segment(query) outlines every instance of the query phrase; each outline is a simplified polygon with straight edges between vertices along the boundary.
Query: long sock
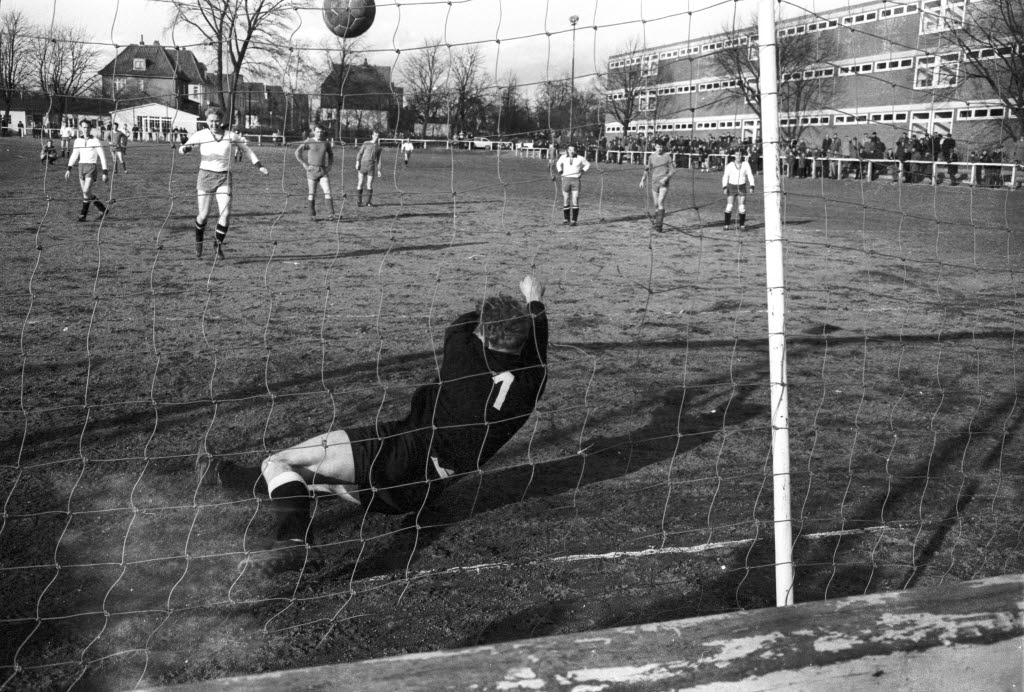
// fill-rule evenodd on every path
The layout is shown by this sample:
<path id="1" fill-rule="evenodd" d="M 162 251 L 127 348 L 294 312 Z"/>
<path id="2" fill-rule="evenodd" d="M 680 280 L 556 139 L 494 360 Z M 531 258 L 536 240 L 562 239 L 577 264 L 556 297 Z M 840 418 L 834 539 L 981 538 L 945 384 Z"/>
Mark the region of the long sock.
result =
<path id="1" fill-rule="evenodd" d="M 101 213 L 106 213 L 106 208 L 104 204 L 94 195 L 92 197 L 92 202 Z"/>
<path id="2" fill-rule="evenodd" d="M 563 209 L 563 217 L 565 222 L 569 222 L 571 217 L 571 208 L 566 205 Z"/>
<path id="3" fill-rule="evenodd" d="M 745 213 L 740 213 L 739 216 L 739 224 L 741 227 L 745 225 L 745 221 L 746 215 Z"/>
<path id="4" fill-rule="evenodd" d="M 276 540 L 298 539 L 305 540 L 310 521 L 310 498 L 307 486 L 300 481 L 291 481 L 274 489 L 271 494 L 271 509 L 277 515 Z"/>
<path id="5" fill-rule="evenodd" d="M 228 226 L 219 223 L 216 225 L 215 236 L 215 243 L 220 244 L 224 244 L 228 230 Z"/>
<path id="6" fill-rule="evenodd" d="M 362 200 L 363 194 L 363 190 L 361 189 L 357 189 L 358 199 L 358 206 L 362 206 L 363 202 Z"/>
<path id="7" fill-rule="evenodd" d="M 727 226 L 731 224 L 731 212 L 725 212 L 724 217 L 724 222 Z"/>
<path id="8" fill-rule="evenodd" d="M 90 201 L 83 201 L 81 208 L 80 216 L 85 217 L 89 211 L 90 205 Z"/>
<path id="9" fill-rule="evenodd" d="M 573 207 L 571 211 L 571 219 L 574 223 L 578 220 L 579 214 L 579 207 Z"/>
<path id="10" fill-rule="evenodd" d="M 329 206 L 331 216 L 335 216 L 336 214 L 334 203 L 332 197 L 326 195 L 325 200 Z"/>
<path id="11" fill-rule="evenodd" d="M 198 243 L 202 243 L 204 239 L 204 235 L 206 223 L 205 221 L 201 223 L 197 220 L 195 223 L 195 241 Z"/>
<path id="12" fill-rule="evenodd" d="M 373 193 L 372 189 L 371 189 L 367 191 L 367 205 L 371 205 L 372 203 L 372 199 Z"/>
<path id="13" fill-rule="evenodd" d="M 309 207 L 309 212 L 311 216 L 316 216 L 315 200 L 312 196 L 308 199 Z"/>

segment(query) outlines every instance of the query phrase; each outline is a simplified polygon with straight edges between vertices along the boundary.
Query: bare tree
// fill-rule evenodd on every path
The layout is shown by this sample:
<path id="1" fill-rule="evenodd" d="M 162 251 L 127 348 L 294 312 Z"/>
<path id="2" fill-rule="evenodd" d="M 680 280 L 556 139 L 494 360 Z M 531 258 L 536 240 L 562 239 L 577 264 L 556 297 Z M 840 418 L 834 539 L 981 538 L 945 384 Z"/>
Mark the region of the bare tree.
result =
<path id="1" fill-rule="evenodd" d="M 30 59 L 32 44 L 30 38 L 33 28 L 20 10 L 9 10 L 0 15 L 0 95 L 4 103 L 4 111 L 3 124 L 9 120 L 12 101 L 16 91 L 27 88 L 32 74 L 32 63 Z"/>
<path id="2" fill-rule="evenodd" d="M 534 128 L 534 123 L 530 113 L 529 104 L 521 91 L 517 75 L 510 71 L 504 78 L 504 84 L 496 86 L 495 97 L 488 107 L 491 114 L 490 118 L 495 132 L 499 134 L 510 133 L 520 133 L 528 131 Z"/>
<path id="3" fill-rule="evenodd" d="M 610 60 L 607 68 L 599 83 L 604 93 L 606 110 L 622 127 L 624 132 L 628 132 L 630 123 L 639 116 L 642 105 L 647 106 L 647 102 L 641 103 L 652 83 L 651 68 L 644 60 L 643 44 L 639 38 L 633 37 L 614 55 L 615 60 Z"/>
<path id="4" fill-rule="evenodd" d="M 308 46 L 300 43 L 290 46 L 287 53 L 272 56 L 274 79 L 280 82 L 284 93 L 283 132 L 302 130 L 314 120 L 313 114 L 319 105 L 319 85 L 320 66 L 317 59 L 317 53 Z"/>
<path id="5" fill-rule="evenodd" d="M 427 135 L 427 124 L 434 119 L 441 110 L 447 99 L 447 88 L 446 79 L 449 69 L 448 54 L 440 39 L 432 39 L 426 43 L 422 49 L 410 51 L 399 71 L 407 88 L 407 104 L 416 115 L 416 119 L 423 123 L 423 137 Z"/>
<path id="6" fill-rule="evenodd" d="M 77 26 L 55 25 L 47 29 L 46 34 L 32 38 L 32 49 L 34 57 L 34 68 L 39 89 L 51 99 L 47 117 L 51 123 L 62 118 L 67 113 L 70 99 L 85 94 L 99 78 L 96 65 L 100 55 L 99 50 L 89 43 L 85 30 Z"/>
<path id="7" fill-rule="evenodd" d="M 779 112 L 794 115 L 789 120 L 790 124 L 782 128 L 782 136 L 787 139 L 798 139 L 805 128 L 798 114 L 805 111 L 829 107 L 836 94 L 837 81 L 834 65 L 838 56 L 838 47 L 835 32 L 815 32 L 781 37 L 777 44 L 778 96 Z M 712 63 L 727 85 L 724 91 L 730 97 L 741 99 L 760 120 L 762 111 L 761 103 L 759 55 L 756 44 L 756 22 L 752 20 L 743 28 L 725 27 L 725 46 L 711 55 Z"/>
<path id="8" fill-rule="evenodd" d="M 233 120 L 235 111 L 235 96 L 239 86 L 242 70 L 248 67 L 253 74 L 263 74 L 268 56 L 279 55 L 288 51 L 287 35 L 300 4 L 297 0 L 172 0 L 172 24 L 182 23 L 192 28 L 206 39 L 214 54 L 217 71 L 217 101 L 226 108 Z"/>
<path id="9" fill-rule="evenodd" d="M 960 75 L 951 77 L 954 82 L 964 84 L 961 97 L 970 99 L 997 98 L 1014 117 L 1001 119 L 1006 134 L 1015 138 L 1024 134 L 1024 39 L 1024 4 L 1019 0 L 987 0 L 966 4 L 966 16 L 962 15 L 954 3 L 944 7 L 946 14 L 934 17 L 934 21 L 941 23 L 947 30 L 944 36 L 951 49 L 960 55 Z M 940 62 L 943 56 L 935 56 Z"/>
<path id="10" fill-rule="evenodd" d="M 461 47 L 451 55 L 449 82 L 449 106 L 453 125 L 460 130 L 477 130 L 484 117 L 485 96 L 489 81 L 484 68 L 484 54 L 479 45 Z"/>
<path id="11" fill-rule="evenodd" d="M 570 100 L 573 96 L 572 82 L 569 73 L 560 77 L 543 82 L 536 87 L 534 105 L 534 117 L 540 127 L 553 132 L 564 131 L 568 139 Z"/>
<path id="12" fill-rule="evenodd" d="M 586 141 L 598 139 L 604 133 L 604 114 L 605 98 L 600 88 L 596 88 L 592 85 L 584 85 L 576 87 L 574 99 L 574 131 Z M 659 106 L 653 99 L 651 103 L 653 111 L 652 115 L 660 113 Z"/>

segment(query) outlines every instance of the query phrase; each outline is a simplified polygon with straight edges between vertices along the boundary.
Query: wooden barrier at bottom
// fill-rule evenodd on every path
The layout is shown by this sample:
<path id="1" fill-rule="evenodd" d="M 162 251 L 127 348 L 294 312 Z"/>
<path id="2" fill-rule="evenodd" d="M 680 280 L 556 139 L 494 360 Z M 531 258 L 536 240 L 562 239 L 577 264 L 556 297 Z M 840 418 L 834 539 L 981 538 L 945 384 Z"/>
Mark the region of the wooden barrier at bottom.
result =
<path id="1" fill-rule="evenodd" d="M 385 691 L 412 690 L 571 690 L 575 692 L 605 690 L 662 690 L 704 688 L 719 690 L 831 689 L 836 690 L 894 689 L 905 690 L 1021 690 L 1024 679 L 1024 574 L 941 586 L 713 616 L 525 640 L 457 650 L 435 652 L 208 681 L 173 688 L 197 690 L 279 690 L 284 689 Z"/>

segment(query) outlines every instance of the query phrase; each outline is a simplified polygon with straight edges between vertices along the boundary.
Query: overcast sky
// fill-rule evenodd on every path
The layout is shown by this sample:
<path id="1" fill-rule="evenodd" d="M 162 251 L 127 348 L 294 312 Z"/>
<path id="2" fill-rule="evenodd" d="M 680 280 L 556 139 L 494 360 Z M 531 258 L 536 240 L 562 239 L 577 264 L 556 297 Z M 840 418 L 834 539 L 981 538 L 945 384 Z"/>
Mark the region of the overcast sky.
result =
<path id="1" fill-rule="evenodd" d="M 454 45 L 479 41 L 487 57 L 487 70 L 499 78 L 513 71 L 522 84 L 570 74 L 573 39 L 569 16 L 579 16 L 575 34 L 575 75 L 588 75 L 600 70 L 607 58 L 634 36 L 652 47 L 716 33 L 733 20 L 746 24 L 756 11 L 756 0 L 547 0 L 396 0 L 378 0 L 375 24 L 364 37 L 367 47 L 378 51 L 367 56 L 371 63 L 401 67 L 401 56 L 395 49 L 407 50 L 423 44 L 425 39 L 440 38 Z M 198 40 L 180 26 L 171 28 L 171 4 L 166 0 L 0 0 L 0 11 L 19 8 L 36 23 L 80 24 L 97 43 L 103 44 L 105 59 L 113 56 L 115 46 L 141 41 L 186 46 Z M 321 18 L 321 0 L 308 0 L 306 9 L 299 12 L 294 40 L 317 44 L 330 35 Z M 853 4 L 838 0 L 795 0 L 812 12 Z M 210 56 L 196 47 L 197 57 L 210 64 Z"/>

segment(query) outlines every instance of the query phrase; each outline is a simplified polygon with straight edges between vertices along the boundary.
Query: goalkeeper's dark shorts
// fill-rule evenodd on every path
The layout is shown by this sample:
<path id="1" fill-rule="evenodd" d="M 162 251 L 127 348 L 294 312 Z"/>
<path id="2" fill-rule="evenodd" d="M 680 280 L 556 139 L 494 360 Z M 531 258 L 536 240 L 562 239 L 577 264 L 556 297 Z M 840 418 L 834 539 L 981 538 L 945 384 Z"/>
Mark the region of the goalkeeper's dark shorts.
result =
<path id="1" fill-rule="evenodd" d="M 394 421 L 371 426 L 346 430 L 351 443 L 355 472 L 355 481 L 364 498 L 362 504 L 371 511 L 393 514 L 402 514 L 416 511 L 423 507 L 429 495 L 437 496 L 450 472 L 442 467 L 436 456 L 431 455 L 432 429 L 409 429 L 404 421 Z"/>

